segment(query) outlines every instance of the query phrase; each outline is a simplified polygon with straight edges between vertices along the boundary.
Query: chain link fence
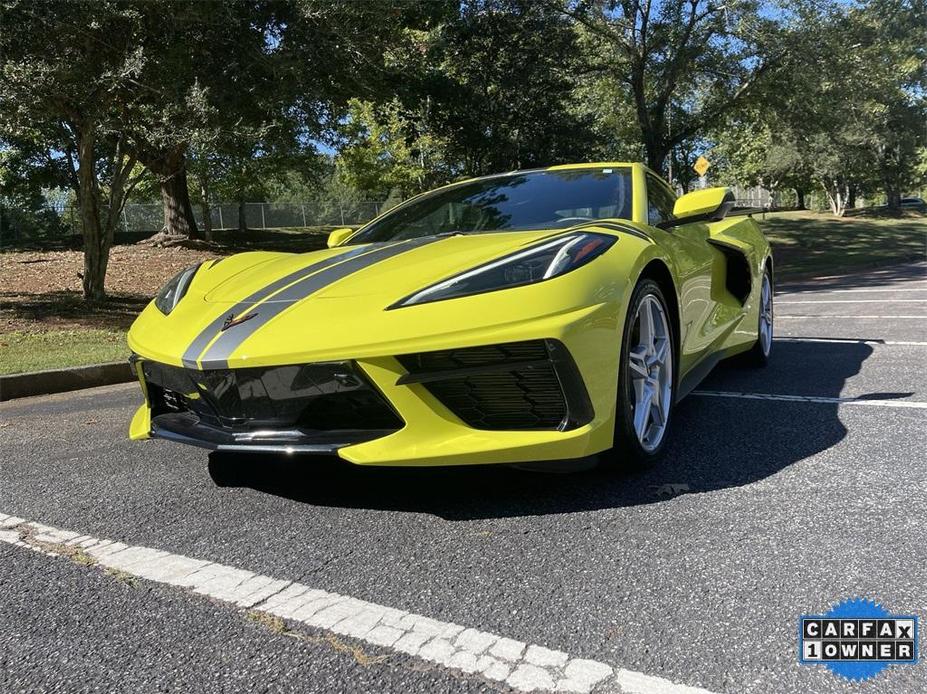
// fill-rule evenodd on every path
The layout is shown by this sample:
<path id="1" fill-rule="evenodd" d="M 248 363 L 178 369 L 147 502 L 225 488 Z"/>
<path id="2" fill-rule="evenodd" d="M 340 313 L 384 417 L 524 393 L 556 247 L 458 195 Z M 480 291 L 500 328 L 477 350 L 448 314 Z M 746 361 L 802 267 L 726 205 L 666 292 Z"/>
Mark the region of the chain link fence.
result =
<path id="1" fill-rule="evenodd" d="M 267 203 L 263 202 L 219 203 L 210 206 L 208 212 L 213 230 L 245 228 L 263 230 L 363 225 L 400 201 L 384 201 L 327 200 L 321 201 Z M 163 206 L 159 203 L 128 203 L 123 210 L 117 231 L 134 234 L 155 234 L 163 228 Z M 793 207 L 796 201 L 792 191 L 770 191 L 762 187 L 733 185 L 732 189 L 738 206 L 773 210 Z M 57 235 L 81 234 L 79 210 L 74 205 L 62 204 L 45 207 Z M 18 222 L 16 217 L 6 210 L 5 225 L 8 236 L 29 236 L 29 218 Z M 805 205 L 811 209 L 827 209 L 827 199 L 815 191 L 805 196 Z M 204 210 L 202 205 L 193 205 L 193 213 L 199 228 L 204 228 Z M 858 200 L 857 205 L 865 204 L 863 200 Z M 244 224 L 239 223 L 243 213 Z"/>
<path id="2" fill-rule="evenodd" d="M 735 203 L 738 207 L 751 208 L 760 208 L 767 209 L 774 208 L 780 205 L 779 196 L 772 192 L 764 188 L 758 186 L 746 187 L 735 185 L 731 187 L 735 199 Z"/>
<path id="3" fill-rule="evenodd" d="M 280 203 L 222 203 L 211 205 L 208 211 L 213 230 L 241 228 L 240 215 L 244 215 L 245 227 L 251 229 L 267 229 L 340 226 L 356 226 L 366 223 L 390 207 L 392 203 L 381 201 L 352 201 L 328 202 Z M 131 203 L 125 205 L 121 217 L 119 230 L 128 233 L 156 233 L 163 228 L 164 219 L 162 203 L 139 204 Z M 80 212 L 73 204 L 51 208 L 72 233 L 80 233 Z M 204 227 L 204 210 L 202 205 L 193 205 L 193 211 L 196 222 L 200 229 Z"/>

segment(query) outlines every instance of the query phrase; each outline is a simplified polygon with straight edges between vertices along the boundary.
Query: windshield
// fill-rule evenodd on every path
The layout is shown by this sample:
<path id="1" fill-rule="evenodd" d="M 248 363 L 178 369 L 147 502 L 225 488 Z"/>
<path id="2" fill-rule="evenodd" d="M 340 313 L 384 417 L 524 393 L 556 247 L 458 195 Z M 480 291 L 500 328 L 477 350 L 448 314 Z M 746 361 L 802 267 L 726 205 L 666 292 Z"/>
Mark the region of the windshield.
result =
<path id="1" fill-rule="evenodd" d="M 382 219 L 372 224 L 350 240 L 350 244 L 399 240 L 441 234 L 565 228 L 590 220 L 605 218 L 631 218 L 631 181 L 630 168 L 610 168 L 527 172 L 496 176 L 465 183 L 429 194 L 388 214 Z"/>

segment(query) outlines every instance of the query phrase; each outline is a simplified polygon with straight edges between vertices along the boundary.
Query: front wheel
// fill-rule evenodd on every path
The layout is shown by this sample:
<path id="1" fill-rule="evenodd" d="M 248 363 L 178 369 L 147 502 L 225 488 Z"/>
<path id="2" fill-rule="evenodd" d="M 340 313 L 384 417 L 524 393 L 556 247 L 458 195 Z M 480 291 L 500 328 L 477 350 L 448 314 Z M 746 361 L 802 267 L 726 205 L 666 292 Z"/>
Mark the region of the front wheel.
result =
<path id="1" fill-rule="evenodd" d="M 768 363 L 770 358 L 773 338 L 773 293 L 770 269 L 767 267 L 762 278 L 758 322 L 757 340 L 747 354 L 747 359 L 750 364 L 757 367 L 765 367 Z"/>
<path id="2" fill-rule="evenodd" d="M 604 462 L 615 467 L 643 467 L 652 464 L 662 452 L 670 426 L 676 378 L 675 361 L 675 340 L 671 325 L 671 317 L 662 291 L 656 282 L 645 278 L 636 288 L 629 306 L 628 318 L 622 335 L 621 352 L 618 374 L 618 387 L 613 448 L 602 455 Z"/>

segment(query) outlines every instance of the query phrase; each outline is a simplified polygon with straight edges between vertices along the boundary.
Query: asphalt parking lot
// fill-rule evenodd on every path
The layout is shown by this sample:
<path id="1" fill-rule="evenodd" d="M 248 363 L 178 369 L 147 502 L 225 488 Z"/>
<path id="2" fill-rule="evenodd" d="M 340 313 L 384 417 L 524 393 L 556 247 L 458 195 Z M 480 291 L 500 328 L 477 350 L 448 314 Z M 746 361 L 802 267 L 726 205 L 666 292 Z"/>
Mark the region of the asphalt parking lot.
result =
<path id="1" fill-rule="evenodd" d="M 0 660 L 0 691 L 314 691 L 502 691 L 540 688 L 651 693 L 720 692 L 927 692 L 927 664 L 893 666 L 867 683 L 849 683 L 822 667 L 797 664 L 796 625 L 801 613 L 819 613 L 846 597 L 871 598 L 895 613 L 927 613 L 927 263 L 778 287 L 773 361 L 763 372 L 725 363 L 677 409 L 672 442 L 660 467 L 646 473 L 621 476 L 595 470 L 570 475 L 530 473 L 506 468 L 407 470 L 358 469 L 326 461 L 255 458 L 237 466 L 238 485 L 219 487 L 208 468 L 234 462 L 164 441 L 129 442 L 125 428 L 140 396 L 134 384 L 10 402 L 0 405 Z M 223 571 L 246 570 L 237 583 L 180 584 L 159 570 L 182 557 Z M 380 630 L 321 616 L 335 594 L 360 600 L 348 616 L 377 611 Z M 97 538 L 158 550 L 118 561 Z M 309 612 L 290 582 L 317 592 L 322 611 Z M 259 594 L 269 584 L 293 596 L 288 605 Z M 421 624 L 430 617 L 428 641 L 408 641 Z M 233 592 L 249 580 L 251 600 Z M 22 524 L 22 519 L 72 533 Z"/>

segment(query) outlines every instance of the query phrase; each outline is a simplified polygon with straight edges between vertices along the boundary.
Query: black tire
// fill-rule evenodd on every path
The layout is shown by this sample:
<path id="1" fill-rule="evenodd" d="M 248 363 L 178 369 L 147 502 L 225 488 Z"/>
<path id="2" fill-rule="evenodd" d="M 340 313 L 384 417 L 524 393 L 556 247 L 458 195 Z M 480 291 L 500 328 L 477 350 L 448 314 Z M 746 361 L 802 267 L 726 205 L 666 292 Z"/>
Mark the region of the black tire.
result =
<path id="1" fill-rule="evenodd" d="M 675 317 L 670 311 L 660 286 L 651 279 L 643 279 L 637 285 L 632 296 L 622 334 L 617 389 L 614 443 L 612 448 L 600 454 L 600 461 L 609 468 L 624 470 L 640 470 L 653 466 L 660 457 L 670 434 L 673 408 L 672 400 L 675 396 L 678 378 L 678 337 L 675 330 Z M 640 442 L 634 428 L 634 401 L 631 391 L 631 381 L 629 355 L 635 318 L 643 301 L 651 295 L 657 299 L 666 317 L 672 360 L 672 392 L 671 403 L 666 414 L 666 421 L 662 438 L 655 448 L 647 450 Z"/>
<path id="2" fill-rule="evenodd" d="M 760 308 L 758 313 L 757 326 L 757 339 L 749 351 L 744 354 L 744 361 L 747 366 L 758 368 L 763 368 L 767 366 L 770 360 L 773 343 L 773 315 L 774 301 L 772 277 L 768 264 L 764 272 L 764 276 L 761 282 Z M 763 320 L 763 285 L 768 282 L 769 292 L 769 338 L 767 345 L 762 338 Z"/>

